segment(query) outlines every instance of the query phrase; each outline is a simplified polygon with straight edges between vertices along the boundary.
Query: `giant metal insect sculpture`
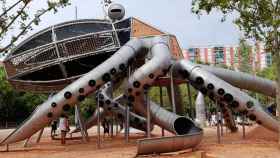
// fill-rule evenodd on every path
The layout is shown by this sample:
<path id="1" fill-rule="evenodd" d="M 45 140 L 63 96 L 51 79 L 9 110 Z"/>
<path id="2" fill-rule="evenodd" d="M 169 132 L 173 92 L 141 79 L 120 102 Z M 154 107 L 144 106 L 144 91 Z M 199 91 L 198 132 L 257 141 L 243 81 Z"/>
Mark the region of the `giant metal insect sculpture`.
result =
<path id="1" fill-rule="evenodd" d="M 70 21 L 47 28 L 32 36 L 23 42 L 10 53 L 4 62 L 9 82 L 18 90 L 49 93 L 58 92 L 34 110 L 31 116 L 5 139 L 0 144 L 2 145 L 14 143 L 29 138 L 41 129 L 50 124 L 52 120 L 59 118 L 61 114 L 67 111 L 73 106 L 81 102 L 88 96 L 97 91 L 98 101 L 101 107 L 102 115 L 109 111 L 114 113 L 121 118 L 125 117 L 125 106 L 130 106 L 130 126 L 145 131 L 147 130 L 146 118 L 147 114 L 147 103 L 150 104 L 151 122 L 177 135 L 187 136 L 187 140 L 184 144 L 194 148 L 201 141 L 203 132 L 191 119 L 168 111 L 146 97 L 146 92 L 151 86 L 158 85 L 165 86 L 170 83 L 170 77 L 174 77 L 175 89 L 179 83 L 187 82 L 204 95 L 217 102 L 220 107 L 227 126 L 233 132 L 237 130 L 232 114 L 232 110 L 246 114 L 250 119 L 273 131 L 279 131 L 279 126 L 275 119 L 263 110 L 259 102 L 244 92 L 239 88 L 258 92 L 272 97 L 276 95 L 275 82 L 239 72 L 203 65 L 194 64 L 182 59 L 182 53 L 175 36 L 163 32 L 135 18 L 122 19 L 124 15 L 124 8 L 118 4 L 112 4 L 109 8 L 109 15 L 112 20 L 95 20 L 91 19 Z M 112 93 L 127 77 L 126 88 L 121 96 L 113 98 Z M 85 124 L 86 130 L 96 124 L 96 112 Z M 179 110 L 182 105 L 176 101 L 176 106 Z"/>

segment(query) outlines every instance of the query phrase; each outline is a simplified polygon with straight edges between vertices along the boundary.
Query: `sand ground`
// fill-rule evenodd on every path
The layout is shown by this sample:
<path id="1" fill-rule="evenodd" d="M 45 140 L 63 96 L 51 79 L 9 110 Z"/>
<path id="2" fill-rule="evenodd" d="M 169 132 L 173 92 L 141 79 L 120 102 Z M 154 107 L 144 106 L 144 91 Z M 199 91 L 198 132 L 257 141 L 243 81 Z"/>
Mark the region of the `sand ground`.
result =
<path id="1" fill-rule="evenodd" d="M 4 152 L 6 148 L 5 146 L 0 147 L 0 158 L 78 158 L 131 158 L 136 156 L 137 146 L 136 148 L 137 139 L 145 138 L 144 133 L 132 134 L 128 143 L 125 143 L 124 138 L 122 134 L 118 134 L 118 136 L 110 137 L 102 137 L 102 142 L 101 149 L 97 149 L 97 141 L 96 132 L 96 128 L 89 129 L 90 143 L 84 144 L 80 139 L 72 140 L 68 140 L 65 146 L 61 145 L 59 140 L 51 140 L 50 135 L 50 129 L 46 128 L 42 139 L 40 143 L 36 145 L 36 134 L 31 140 L 27 148 L 23 148 L 23 142 L 12 145 L 9 146 L 11 152 Z M 197 147 L 197 151 L 205 151 L 210 156 L 220 158 L 280 158 L 280 151 L 277 144 L 277 134 L 269 131 L 258 125 L 246 128 L 246 139 L 242 139 L 241 127 L 238 133 L 233 134 L 225 131 L 220 144 L 217 143 L 216 128 L 214 127 L 209 127 L 204 129 L 204 137 L 202 143 Z M 170 157 L 174 158 L 189 157 L 193 153 L 187 152 L 188 153 L 157 155 L 153 155 L 148 157 L 159 157 L 166 158 Z M 0 140 L 1 140 L 10 133 L 13 129 L 8 130 L 0 130 Z M 157 127 L 152 131 L 153 136 L 161 136 L 161 129 Z M 78 134 L 72 136 L 77 137 L 80 135 Z M 168 132 L 167 135 L 171 135 Z"/>

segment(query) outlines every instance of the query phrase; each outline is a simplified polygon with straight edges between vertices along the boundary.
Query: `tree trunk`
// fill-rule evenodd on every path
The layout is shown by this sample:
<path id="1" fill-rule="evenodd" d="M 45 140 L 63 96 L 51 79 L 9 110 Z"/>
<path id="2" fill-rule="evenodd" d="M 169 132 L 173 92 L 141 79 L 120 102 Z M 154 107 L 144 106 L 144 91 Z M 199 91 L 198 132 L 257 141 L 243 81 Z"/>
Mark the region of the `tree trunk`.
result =
<path id="1" fill-rule="evenodd" d="M 279 127 L 279 133 L 278 131 L 279 135 L 278 142 L 280 146 L 280 115 L 279 117 L 280 111 L 280 52 L 276 52 L 278 53 L 275 53 L 276 64 L 277 78 L 277 88 L 276 101 L 278 113 Z"/>

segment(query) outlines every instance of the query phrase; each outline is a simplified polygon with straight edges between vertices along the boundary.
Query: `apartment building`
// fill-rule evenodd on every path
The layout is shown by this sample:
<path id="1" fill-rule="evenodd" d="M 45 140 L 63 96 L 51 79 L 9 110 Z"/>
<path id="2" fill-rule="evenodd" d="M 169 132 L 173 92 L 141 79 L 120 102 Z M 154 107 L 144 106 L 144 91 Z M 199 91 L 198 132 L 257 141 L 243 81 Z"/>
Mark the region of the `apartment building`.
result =
<path id="1" fill-rule="evenodd" d="M 241 64 L 242 60 L 242 56 L 239 48 L 238 45 L 211 45 L 207 46 L 197 46 L 193 47 L 183 50 L 184 58 L 193 62 L 200 62 L 212 65 L 219 64 L 223 64 L 229 67 L 236 68 L 238 69 Z M 269 67 L 272 63 L 272 57 L 271 53 L 266 52 L 263 45 L 262 45 L 258 43 L 254 46 L 249 47 L 249 59 L 248 64 L 252 65 L 253 69 L 256 70 L 263 70 L 264 68 Z"/>

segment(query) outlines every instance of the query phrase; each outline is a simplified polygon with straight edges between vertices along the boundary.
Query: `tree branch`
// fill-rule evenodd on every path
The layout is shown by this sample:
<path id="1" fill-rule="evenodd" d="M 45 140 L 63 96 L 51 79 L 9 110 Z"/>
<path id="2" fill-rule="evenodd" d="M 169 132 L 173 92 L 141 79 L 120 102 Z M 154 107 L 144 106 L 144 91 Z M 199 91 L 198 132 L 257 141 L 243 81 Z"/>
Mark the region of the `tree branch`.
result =
<path id="1" fill-rule="evenodd" d="M 29 24 L 25 27 L 24 28 L 20 33 L 11 40 L 10 44 L 9 44 L 3 48 L 0 49 L 0 52 L 3 52 L 11 47 L 20 37 L 21 36 L 22 36 L 31 25 L 43 15 L 49 11 L 50 10 L 46 9 L 38 15 L 34 17 L 34 19 L 28 23 Z"/>
<path id="2" fill-rule="evenodd" d="M 0 15 L 0 17 L 3 17 L 5 15 L 12 9 L 19 4 L 22 0 L 17 1 L 15 4 L 14 4 L 11 6 Z"/>
<path id="3" fill-rule="evenodd" d="M 10 23 L 6 26 L 3 28 L 2 29 L 1 33 L 0 31 L 0 37 L 2 33 L 6 32 L 7 29 L 8 31 L 8 29 L 15 21 L 23 12 L 23 10 L 27 7 L 28 3 L 25 3 L 25 4 L 18 12 L 16 16 L 17 17 L 14 17 Z"/>

